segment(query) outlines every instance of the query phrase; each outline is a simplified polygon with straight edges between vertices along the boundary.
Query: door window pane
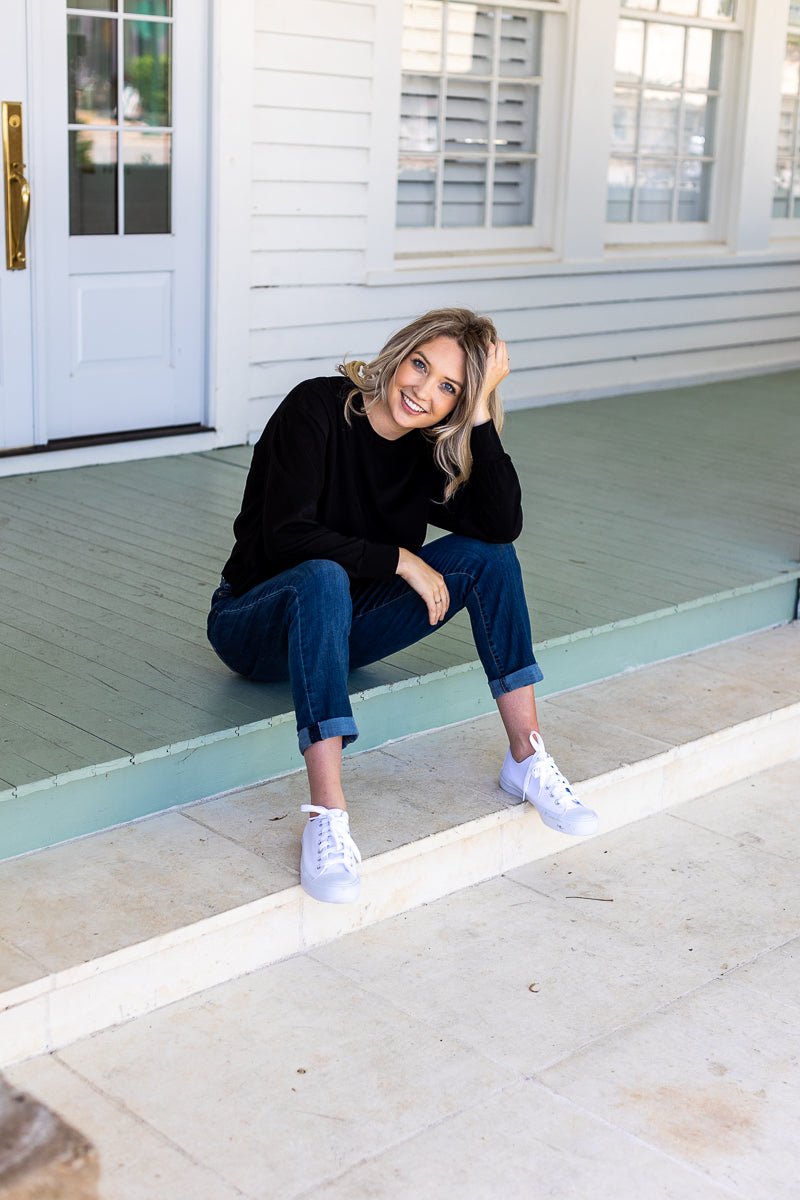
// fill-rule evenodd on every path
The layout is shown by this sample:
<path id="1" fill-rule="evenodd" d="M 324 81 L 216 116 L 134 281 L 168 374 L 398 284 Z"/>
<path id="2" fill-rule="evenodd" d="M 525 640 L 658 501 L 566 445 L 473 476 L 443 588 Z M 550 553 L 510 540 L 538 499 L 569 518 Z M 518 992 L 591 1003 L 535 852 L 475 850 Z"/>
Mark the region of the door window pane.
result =
<path id="1" fill-rule="evenodd" d="M 117 8 L 117 0 L 69 0 L 68 7 L 76 9 L 89 9 L 97 11 L 111 11 L 116 12 Z"/>
<path id="2" fill-rule="evenodd" d="M 617 88 L 614 94 L 614 102 L 612 122 L 612 147 L 614 151 L 635 153 L 638 124 L 639 92 Z"/>
<path id="3" fill-rule="evenodd" d="M 117 230 L 117 131 L 86 130 L 69 132 L 69 215 L 70 235 L 92 235 L 115 234 Z"/>
<path id="4" fill-rule="evenodd" d="M 171 134 L 163 132 L 141 131 L 126 131 L 123 136 L 124 184 L 124 232 L 131 234 L 168 234 L 171 228 Z"/>
<path id="5" fill-rule="evenodd" d="M 681 164 L 680 170 L 677 221 L 708 221 L 711 163 L 698 161 L 688 161 Z"/>
<path id="6" fill-rule="evenodd" d="M 171 0 L 125 0 L 124 5 L 124 12 L 130 14 L 161 16 L 168 17 L 172 15 L 172 9 Z"/>
<path id="7" fill-rule="evenodd" d="M 452 80 L 448 85 L 446 101 L 445 144 L 447 150 L 471 149 L 486 152 L 489 146 L 490 85 L 486 83 L 475 83 L 465 80 Z"/>
<path id="8" fill-rule="evenodd" d="M 439 0 L 406 0 L 404 8 L 404 27 L 402 49 L 402 67 L 404 71 L 413 72 L 427 71 L 437 73 L 442 69 L 442 48 L 443 6 Z"/>
<path id="9" fill-rule="evenodd" d="M 166 126 L 170 125 L 170 26 L 166 23 L 142 21 L 124 21 L 124 67 L 123 116 L 126 123 Z"/>
<path id="10" fill-rule="evenodd" d="M 117 103 L 117 58 L 116 21 L 105 18 L 69 16 L 68 21 L 68 124 L 87 124 L 108 123 L 115 120 Z"/>
<path id="11" fill-rule="evenodd" d="M 495 145 L 499 151 L 504 150 L 520 153 L 533 153 L 536 149 L 536 137 L 538 125 L 538 88 L 503 84 L 498 90 Z"/>
<path id="12" fill-rule="evenodd" d="M 539 77 L 541 73 L 542 13 L 502 12 L 500 20 L 500 40 L 499 71 L 500 77 Z"/>
<path id="13" fill-rule="evenodd" d="M 403 94 L 401 98 L 400 137 L 400 152 L 435 152 L 438 148 L 439 103 L 438 81 L 423 75 L 414 76 L 410 75 L 405 77 Z"/>
<path id="14" fill-rule="evenodd" d="M 616 47 L 615 68 L 617 80 L 621 83 L 640 81 L 642 77 L 644 44 L 644 34 L 645 26 L 643 22 L 621 19 L 619 23 Z"/>

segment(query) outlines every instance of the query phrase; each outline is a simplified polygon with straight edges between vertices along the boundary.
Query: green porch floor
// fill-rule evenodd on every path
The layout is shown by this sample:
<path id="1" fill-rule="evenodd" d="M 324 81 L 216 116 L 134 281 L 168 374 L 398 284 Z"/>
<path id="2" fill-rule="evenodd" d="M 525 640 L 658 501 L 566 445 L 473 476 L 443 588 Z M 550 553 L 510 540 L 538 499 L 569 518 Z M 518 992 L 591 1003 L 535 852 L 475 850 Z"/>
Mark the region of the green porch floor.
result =
<path id="1" fill-rule="evenodd" d="M 231 526 L 242 492 L 251 449 L 239 447 L 213 452 L 0 479 L 0 523 L 3 545 L 0 699 L 0 858 L 260 779 L 299 765 L 288 686 L 254 684 L 231 676 L 205 643 L 207 604 L 231 544 Z M 510 413 L 503 436 L 523 479 L 526 526 L 518 544 L 546 694 L 795 617 L 800 527 L 800 371 Z M 416 647 L 351 676 L 362 749 L 404 734 L 476 715 L 492 707 L 463 616 Z"/>

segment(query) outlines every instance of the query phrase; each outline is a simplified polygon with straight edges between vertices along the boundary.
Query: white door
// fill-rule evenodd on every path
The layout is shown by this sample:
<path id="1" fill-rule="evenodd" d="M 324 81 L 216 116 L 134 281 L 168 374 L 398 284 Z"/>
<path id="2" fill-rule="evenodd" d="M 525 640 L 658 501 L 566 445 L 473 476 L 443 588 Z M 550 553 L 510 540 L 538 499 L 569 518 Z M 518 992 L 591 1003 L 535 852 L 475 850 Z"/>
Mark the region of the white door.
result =
<path id="1" fill-rule="evenodd" d="M 6 201 L 4 194 L 0 198 L 0 213 L 3 221 L 2 254 L 0 261 L 0 450 L 30 446 L 34 439 L 34 420 L 31 330 L 31 273 L 29 269 L 12 270 L 8 268 L 6 256 Z M 18 50 L 26 45 L 25 9 L 23 4 L 10 4 L 3 11 L 3 35 L 0 40 L 0 101 L 21 103 L 23 118 L 28 109 L 26 56 Z M 27 129 L 22 125 L 23 147 L 27 163 L 28 157 Z M 6 161 L 2 163 L 4 193 Z"/>
<path id="2" fill-rule="evenodd" d="M 57 446 L 65 441 L 202 426 L 205 416 L 207 3 L 196 0 L 28 0 L 28 150 L 32 199 L 28 273 L 33 291 L 33 443 Z M 26 0 L 5 0 L 11 9 L 24 10 Z"/>

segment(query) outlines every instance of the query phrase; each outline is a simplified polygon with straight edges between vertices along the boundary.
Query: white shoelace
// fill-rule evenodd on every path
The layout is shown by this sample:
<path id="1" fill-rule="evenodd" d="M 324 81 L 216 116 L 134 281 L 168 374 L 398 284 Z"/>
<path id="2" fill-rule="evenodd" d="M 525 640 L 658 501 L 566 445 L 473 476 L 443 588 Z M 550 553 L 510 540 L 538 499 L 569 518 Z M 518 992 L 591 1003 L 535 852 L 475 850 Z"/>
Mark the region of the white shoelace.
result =
<path id="1" fill-rule="evenodd" d="M 534 755 L 526 773 L 523 788 L 523 800 L 527 799 L 528 790 L 532 781 L 538 780 L 540 789 L 547 792 L 555 809 L 560 811 L 579 804 L 566 779 L 551 756 L 545 752 L 540 738 L 536 741 L 533 732 L 529 738 L 534 751 Z"/>
<path id="2" fill-rule="evenodd" d="M 349 822 L 346 814 L 340 810 L 330 810 L 312 805 L 302 805 L 302 811 L 317 814 L 311 826 L 315 831 L 317 869 L 321 872 L 329 866 L 343 866 L 350 872 L 356 872 L 356 864 L 362 861 L 360 853 L 349 832 Z"/>

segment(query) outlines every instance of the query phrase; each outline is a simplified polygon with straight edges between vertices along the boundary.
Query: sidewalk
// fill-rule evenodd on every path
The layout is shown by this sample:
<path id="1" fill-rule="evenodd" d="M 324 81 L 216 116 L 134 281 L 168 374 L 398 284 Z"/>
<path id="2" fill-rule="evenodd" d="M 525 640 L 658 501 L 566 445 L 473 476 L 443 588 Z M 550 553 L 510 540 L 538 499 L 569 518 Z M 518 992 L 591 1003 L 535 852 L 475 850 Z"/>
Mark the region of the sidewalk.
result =
<path id="1" fill-rule="evenodd" d="M 545 1200 L 710 1200 L 725 1197 L 770 1200 L 794 1195 L 800 1173 L 800 973 L 800 892 L 795 861 L 800 825 L 800 757 L 758 775 L 551 854 L 490 880 L 345 936 L 6 1071 L 9 1081 L 47 1103 L 95 1142 L 100 1155 L 102 1200 L 368 1200 Z"/>

